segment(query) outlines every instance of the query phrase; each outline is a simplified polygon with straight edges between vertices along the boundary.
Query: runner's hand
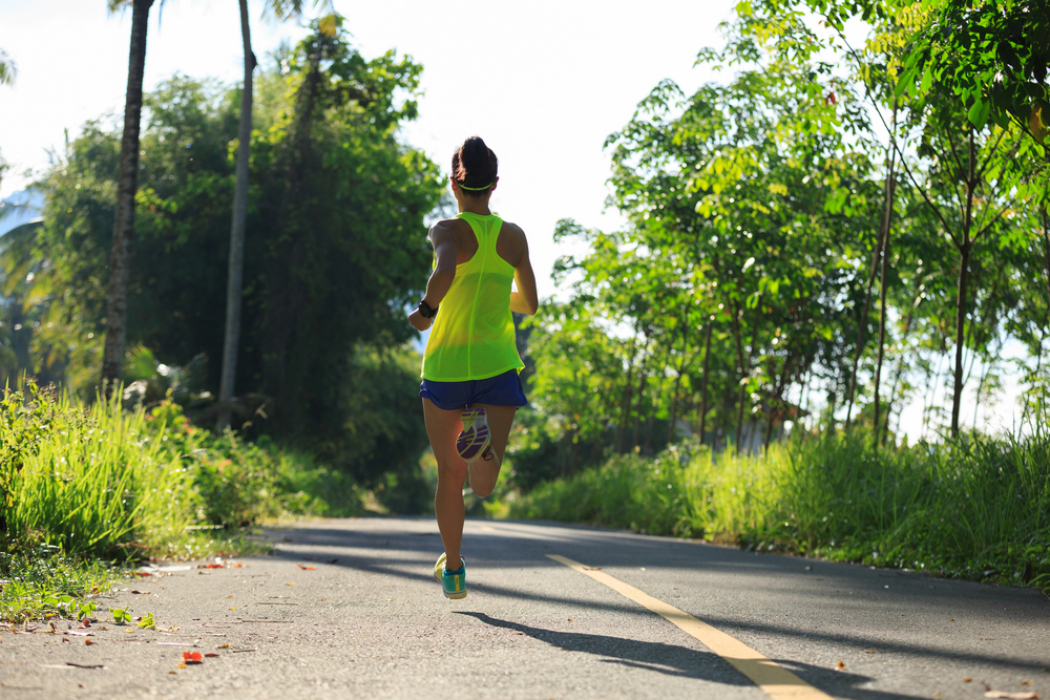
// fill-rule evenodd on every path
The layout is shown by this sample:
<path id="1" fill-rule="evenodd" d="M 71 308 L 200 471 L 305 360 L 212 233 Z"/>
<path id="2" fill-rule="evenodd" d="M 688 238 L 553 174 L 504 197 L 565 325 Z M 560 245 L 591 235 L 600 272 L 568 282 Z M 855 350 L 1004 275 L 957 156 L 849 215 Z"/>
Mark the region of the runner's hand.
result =
<path id="1" fill-rule="evenodd" d="M 423 332 L 430 328 L 433 319 L 424 318 L 417 308 L 408 316 L 409 323 L 418 331 Z"/>

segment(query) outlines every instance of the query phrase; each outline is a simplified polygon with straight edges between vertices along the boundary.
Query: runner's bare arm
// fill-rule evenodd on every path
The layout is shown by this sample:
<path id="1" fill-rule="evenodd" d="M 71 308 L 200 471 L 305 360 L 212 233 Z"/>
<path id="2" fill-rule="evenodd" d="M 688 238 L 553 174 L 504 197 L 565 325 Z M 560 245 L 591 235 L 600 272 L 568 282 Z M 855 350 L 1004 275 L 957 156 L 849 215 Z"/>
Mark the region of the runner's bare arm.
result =
<path id="1" fill-rule="evenodd" d="M 535 315 L 538 309 L 538 295 L 534 273 L 530 261 L 527 240 L 524 234 L 519 227 L 522 249 L 521 257 L 515 268 L 514 277 L 518 291 L 511 293 L 510 306 L 511 311 L 528 315 Z"/>
<path id="2" fill-rule="evenodd" d="M 452 229 L 443 222 L 439 222 L 431 228 L 430 238 L 435 251 L 437 260 L 436 265 L 428 281 L 425 294 L 423 299 L 432 310 L 437 308 L 449 290 L 455 277 L 456 270 L 457 250 Z M 433 319 L 424 319 L 416 308 L 409 316 L 410 325 L 422 332 L 431 326 Z"/>

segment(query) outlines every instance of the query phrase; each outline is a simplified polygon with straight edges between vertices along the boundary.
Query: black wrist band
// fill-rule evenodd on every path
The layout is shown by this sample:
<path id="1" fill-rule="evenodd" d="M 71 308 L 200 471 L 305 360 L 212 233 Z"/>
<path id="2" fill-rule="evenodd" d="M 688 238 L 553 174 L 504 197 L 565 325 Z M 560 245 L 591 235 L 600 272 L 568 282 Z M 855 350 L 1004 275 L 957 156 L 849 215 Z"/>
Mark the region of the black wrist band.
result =
<path id="1" fill-rule="evenodd" d="M 418 307 L 420 314 L 425 318 L 431 319 L 435 317 L 438 311 L 438 307 L 432 309 L 424 300 L 420 300 Z"/>

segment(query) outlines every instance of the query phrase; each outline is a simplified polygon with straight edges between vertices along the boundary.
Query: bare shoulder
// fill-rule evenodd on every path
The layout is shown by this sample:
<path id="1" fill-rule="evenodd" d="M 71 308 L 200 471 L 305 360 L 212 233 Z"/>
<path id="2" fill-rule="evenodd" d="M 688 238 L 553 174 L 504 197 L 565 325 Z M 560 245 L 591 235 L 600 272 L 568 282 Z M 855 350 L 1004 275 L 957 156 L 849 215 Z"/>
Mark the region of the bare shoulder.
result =
<path id="1" fill-rule="evenodd" d="M 506 237 L 508 241 L 516 245 L 525 246 L 527 243 L 525 234 L 522 228 L 516 224 L 503 220 L 500 232 L 501 238 Z"/>
<path id="2" fill-rule="evenodd" d="M 470 226 L 460 219 L 443 219 L 438 221 L 431 226 L 429 234 L 431 241 L 435 244 L 450 237 L 454 239 L 461 233 L 464 225 Z"/>

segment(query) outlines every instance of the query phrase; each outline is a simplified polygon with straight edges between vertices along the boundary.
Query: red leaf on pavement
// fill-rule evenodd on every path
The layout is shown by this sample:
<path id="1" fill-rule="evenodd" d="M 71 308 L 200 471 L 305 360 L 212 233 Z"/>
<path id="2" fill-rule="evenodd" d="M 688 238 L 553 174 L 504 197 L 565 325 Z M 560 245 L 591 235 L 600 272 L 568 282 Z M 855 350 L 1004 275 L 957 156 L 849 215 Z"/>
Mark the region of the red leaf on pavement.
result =
<path id="1" fill-rule="evenodd" d="M 298 567 L 303 570 L 315 570 L 315 567 L 311 566 L 304 566 L 300 564 L 297 564 Z"/>
<path id="2" fill-rule="evenodd" d="M 203 658 L 201 652 L 183 652 L 183 659 L 184 663 L 189 664 L 197 664 L 202 663 Z"/>

